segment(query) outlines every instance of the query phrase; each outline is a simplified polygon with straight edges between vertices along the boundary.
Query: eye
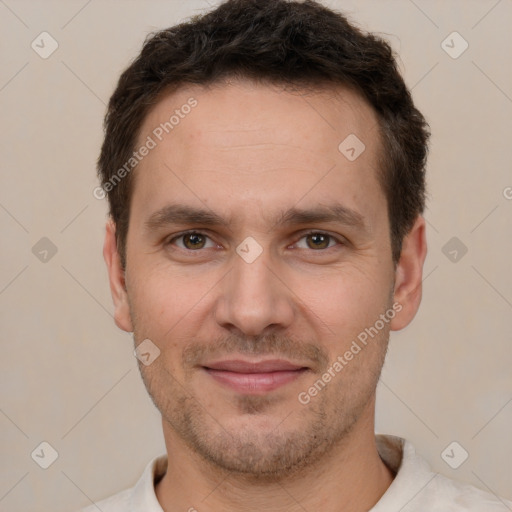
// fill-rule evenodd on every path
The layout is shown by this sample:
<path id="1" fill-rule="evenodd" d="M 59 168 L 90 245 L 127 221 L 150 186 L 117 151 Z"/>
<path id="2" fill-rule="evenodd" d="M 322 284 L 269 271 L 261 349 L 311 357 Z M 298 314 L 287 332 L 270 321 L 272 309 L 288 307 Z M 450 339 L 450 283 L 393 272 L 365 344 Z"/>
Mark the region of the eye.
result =
<path id="1" fill-rule="evenodd" d="M 204 233 L 197 231 L 189 231 L 178 235 L 174 237 L 167 242 L 168 245 L 174 245 L 183 250 L 193 252 L 203 249 L 216 247 L 216 244 L 211 240 L 209 236 Z M 320 251 L 332 248 L 337 245 L 344 245 L 341 240 L 327 233 L 316 231 L 312 231 L 303 235 L 294 245 L 301 249 L 311 249 L 315 251 Z M 300 245 L 301 240 L 305 240 L 305 244 Z"/>
<path id="2" fill-rule="evenodd" d="M 200 249 L 208 248 L 206 245 L 206 241 L 209 240 L 209 237 L 203 233 L 195 231 L 191 231 L 189 232 L 183 233 L 169 240 L 168 244 L 173 244 L 182 238 L 183 244 L 175 244 L 180 248 L 186 250 L 194 251 Z M 214 247 L 215 245 L 210 239 L 211 244 L 213 244 L 208 247 Z"/>
<path id="3" fill-rule="evenodd" d="M 337 244 L 342 246 L 342 242 L 333 236 L 329 234 L 323 232 L 313 231 L 303 235 L 300 240 L 306 239 L 306 247 L 298 247 L 301 248 L 317 250 L 329 249 Z M 331 246 L 330 242 L 334 242 Z"/>

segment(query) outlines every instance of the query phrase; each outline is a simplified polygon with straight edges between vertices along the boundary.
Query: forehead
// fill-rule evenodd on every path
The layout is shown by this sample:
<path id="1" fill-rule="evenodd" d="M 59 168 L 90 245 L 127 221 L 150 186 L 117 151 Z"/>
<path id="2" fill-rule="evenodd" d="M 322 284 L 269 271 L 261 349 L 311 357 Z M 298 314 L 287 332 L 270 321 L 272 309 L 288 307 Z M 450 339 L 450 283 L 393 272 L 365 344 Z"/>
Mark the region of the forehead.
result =
<path id="1" fill-rule="evenodd" d="M 194 144 L 194 156 L 201 157 L 201 143 L 214 144 L 221 146 L 232 146 L 234 142 L 246 142 L 252 149 L 259 143 L 271 142 L 295 146 L 298 150 L 331 153 L 346 136 L 357 133 L 367 146 L 378 146 L 379 138 L 377 117 L 368 103 L 356 92 L 346 87 L 324 85 L 313 91 L 303 89 L 289 90 L 280 85 L 262 84 L 247 80 L 234 79 L 207 86 L 191 85 L 163 95 L 147 115 L 141 127 L 139 142 L 151 133 L 157 137 L 173 138 L 182 150 Z M 269 135 L 276 138 L 269 141 Z"/>
<path id="2" fill-rule="evenodd" d="M 191 201 L 208 202 L 210 207 L 226 209 L 228 205 L 239 206 L 251 201 L 264 209 L 278 203 L 282 211 L 285 200 L 291 204 L 317 202 L 320 196 L 342 197 L 349 207 L 356 209 L 364 203 L 373 215 L 381 214 L 383 195 L 378 182 L 380 141 L 377 118 L 372 108 L 356 93 L 346 88 L 325 87 L 314 92 L 299 91 L 291 92 L 280 87 L 239 80 L 210 86 L 186 86 L 162 97 L 146 117 L 139 133 L 138 146 L 151 138 L 156 145 L 137 167 L 134 176 L 133 201 L 146 210 L 161 207 L 176 195 L 185 193 Z"/>

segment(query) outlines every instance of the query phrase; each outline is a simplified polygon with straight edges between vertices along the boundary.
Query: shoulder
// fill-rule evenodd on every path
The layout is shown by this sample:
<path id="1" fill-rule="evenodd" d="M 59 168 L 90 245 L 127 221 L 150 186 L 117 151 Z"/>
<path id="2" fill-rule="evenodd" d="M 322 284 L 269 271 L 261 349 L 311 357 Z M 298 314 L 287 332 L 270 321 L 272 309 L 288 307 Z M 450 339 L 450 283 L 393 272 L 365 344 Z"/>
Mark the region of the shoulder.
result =
<path id="1" fill-rule="evenodd" d="M 387 512 L 393 510 L 401 510 L 401 512 L 423 512 L 427 510 L 431 512 L 512 512 L 512 502 L 469 484 L 463 483 L 432 471 L 426 460 L 419 455 L 409 441 L 397 437 L 379 435 L 377 441 L 381 457 L 385 462 L 396 474 L 393 482 L 372 512 Z"/>
<path id="2" fill-rule="evenodd" d="M 510 512 L 512 509 L 512 502 L 500 497 L 480 489 L 470 484 L 460 482 L 436 473 L 432 473 L 432 480 L 428 491 L 425 496 L 425 505 L 430 505 L 432 511 L 447 512 Z"/>

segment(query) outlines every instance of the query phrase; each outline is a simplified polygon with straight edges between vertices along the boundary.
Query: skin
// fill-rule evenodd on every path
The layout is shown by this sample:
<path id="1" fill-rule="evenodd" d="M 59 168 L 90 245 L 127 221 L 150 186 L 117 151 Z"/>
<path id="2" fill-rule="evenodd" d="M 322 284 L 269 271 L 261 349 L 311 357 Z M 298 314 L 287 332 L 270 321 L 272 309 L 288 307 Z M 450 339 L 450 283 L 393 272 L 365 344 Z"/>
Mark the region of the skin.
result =
<path id="1" fill-rule="evenodd" d="M 188 86 L 162 97 L 145 119 L 138 138 L 140 143 L 192 96 L 199 103 L 136 167 L 126 251 L 126 271 L 121 269 L 112 220 L 107 223 L 104 250 L 115 308 L 115 324 L 134 335 L 135 345 L 149 338 L 162 352 L 148 367 L 138 362 L 145 385 L 160 413 L 169 461 L 167 472 L 156 488 L 156 496 L 165 512 L 194 509 L 202 511 L 365 511 L 373 507 L 392 482 L 393 475 L 378 456 L 374 434 L 375 392 L 391 331 L 408 326 L 420 305 L 423 262 L 426 254 L 425 221 L 420 215 L 403 243 L 401 257 L 396 267 L 392 262 L 386 199 L 378 180 L 380 141 L 375 113 L 359 95 L 343 87 L 300 93 L 246 81 L 231 81 L 208 87 Z M 253 395 L 240 393 L 217 382 L 201 367 L 210 361 L 239 358 L 255 360 L 282 358 L 309 368 L 296 379 L 277 389 Z M 365 329 L 373 325 L 396 302 L 402 308 L 379 332 L 308 404 L 299 403 L 298 394 L 308 390 Z M 175 202 L 208 210 L 232 221 L 228 226 L 207 226 L 189 222 L 149 229 L 144 223 L 158 209 Z M 361 214 L 362 225 L 356 226 L 337 221 L 282 225 L 276 223 L 283 211 L 293 207 L 306 209 L 336 202 Z M 339 143 L 352 133 L 365 143 L 366 150 L 352 163 L 338 149 Z M 235 248 L 250 235 L 263 250 L 251 264 L 240 257 Z M 199 238 L 173 238 L 190 229 L 199 231 Z M 306 235 L 311 230 L 334 238 Z"/>

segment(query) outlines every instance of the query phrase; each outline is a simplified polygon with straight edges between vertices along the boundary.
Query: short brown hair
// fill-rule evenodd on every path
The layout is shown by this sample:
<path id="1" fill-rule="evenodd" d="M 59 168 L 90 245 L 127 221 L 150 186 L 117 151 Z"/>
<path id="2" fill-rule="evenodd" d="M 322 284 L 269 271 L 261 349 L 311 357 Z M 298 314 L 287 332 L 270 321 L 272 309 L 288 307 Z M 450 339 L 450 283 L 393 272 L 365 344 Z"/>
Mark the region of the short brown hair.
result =
<path id="1" fill-rule="evenodd" d="M 110 215 L 116 225 L 116 239 L 123 269 L 126 262 L 126 244 L 133 176 L 129 172 L 112 187 L 112 177 L 132 157 L 141 126 L 147 114 L 163 91 L 189 84 L 207 85 L 231 77 L 309 88 L 327 84 L 348 86 L 356 89 L 369 103 L 377 113 L 384 152 L 380 180 L 387 199 L 393 260 L 396 265 L 400 257 L 402 241 L 425 206 L 425 169 L 429 131 L 424 117 L 414 106 L 411 95 L 399 73 L 391 47 L 382 39 L 373 34 L 364 33 L 347 21 L 346 17 L 312 0 L 299 1 L 279 0 L 227 0 L 208 13 L 192 17 L 189 21 L 154 33 L 147 37 L 140 54 L 122 74 L 110 100 L 104 122 L 105 134 L 98 163 L 98 172 L 103 189 L 108 192 Z"/>

